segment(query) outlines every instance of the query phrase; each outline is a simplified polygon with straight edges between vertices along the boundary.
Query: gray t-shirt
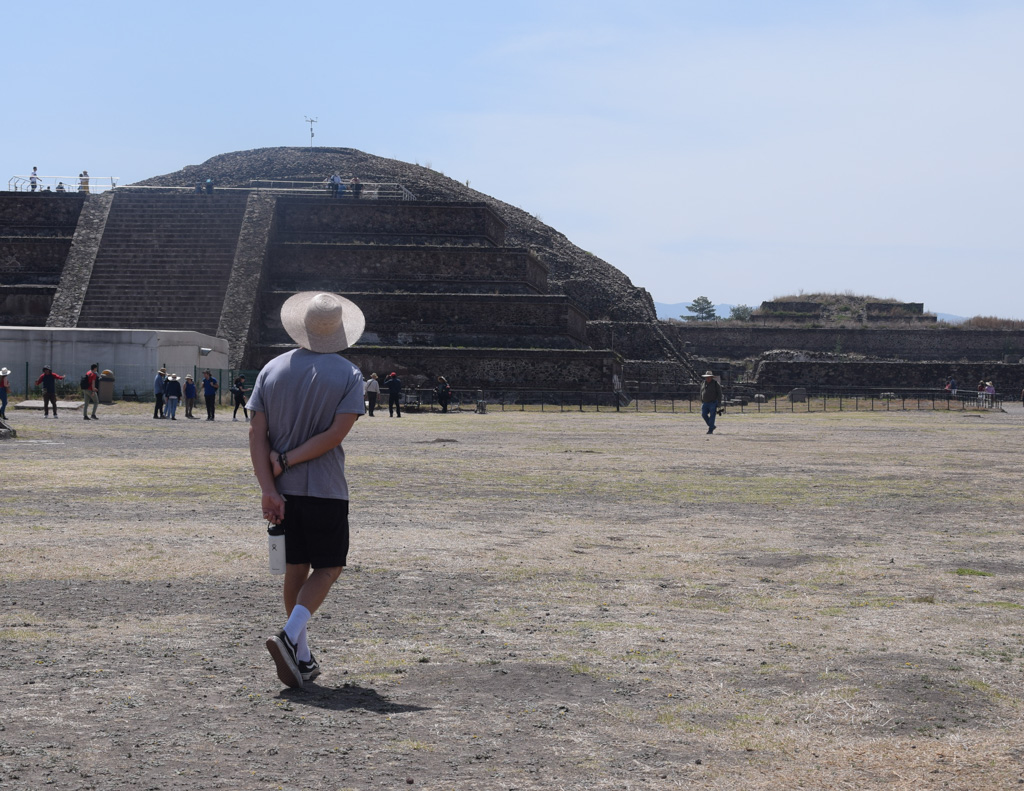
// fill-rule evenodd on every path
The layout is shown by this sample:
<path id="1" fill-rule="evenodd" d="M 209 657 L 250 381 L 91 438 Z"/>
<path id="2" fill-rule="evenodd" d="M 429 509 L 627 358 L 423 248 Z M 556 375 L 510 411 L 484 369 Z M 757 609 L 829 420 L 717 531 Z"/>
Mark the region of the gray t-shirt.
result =
<path id="1" fill-rule="evenodd" d="M 365 414 L 361 371 L 351 362 L 337 354 L 321 354 L 302 349 L 297 349 L 279 356 L 269 362 L 258 375 L 247 403 L 247 409 L 266 414 L 271 448 L 285 453 L 329 428 L 338 414 Z M 291 468 L 277 479 L 277 487 L 280 494 L 348 500 L 349 495 L 344 473 L 344 451 L 340 445 L 320 457 Z"/>

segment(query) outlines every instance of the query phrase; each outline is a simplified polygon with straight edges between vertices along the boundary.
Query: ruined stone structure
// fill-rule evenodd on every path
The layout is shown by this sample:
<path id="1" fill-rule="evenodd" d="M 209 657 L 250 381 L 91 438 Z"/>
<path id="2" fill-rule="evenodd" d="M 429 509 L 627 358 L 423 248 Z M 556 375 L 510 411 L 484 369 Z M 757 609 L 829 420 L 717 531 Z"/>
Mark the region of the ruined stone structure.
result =
<path id="1" fill-rule="evenodd" d="M 430 378 L 442 373 L 473 388 L 556 387 L 610 390 L 613 376 L 621 373 L 621 358 L 610 349 L 594 350 L 587 343 L 587 316 L 569 296 L 547 293 L 548 267 L 529 250 L 504 246 L 506 225 L 490 206 L 479 203 L 365 200 L 345 202 L 322 195 L 298 196 L 227 190 L 210 194 L 125 188 L 89 199 L 31 195 L 6 196 L 6 207 L 21 223 L 6 222 L 2 323 L 25 326 L 189 329 L 230 339 L 234 367 L 257 368 L 292 345 L 279 323 L 279 308 L 296 291 L 321 289 L 346 294 L 366 312 L 368 331 L 348 356 L 373 370 L 396 369 Z"/>
<path id="2" fill-rule="evenodd" d="M 933 321 L 920 303 L 868 302 L 859 328 L 809 326 L 827 320 L 824 304 L 806 301 L 763 303 L 758 323 L 704 325 L 658 322 L 650 295 L 609 264 L 580 249 L 529 214 L 425 168 L 346 149 L 281 148 L 224 154 L 199 165 L 102 194 L 0 193 L 0 325 L 191 330 L 229 340 L 232 366 L 253 369 L 291 345 L 278 322 L 279 305 L 296 291 L 323 289 L 344 294 L 361 306 L 367 317 L 367 333 L 347 354 L 366 370 L 395 370 L 429 379 L 441 373 L 466 388 L 610 389 L 613 376 L 670 390 L 697 381 L 697 368 L 735 369 L 736 377 L 761 377 L 766 384 L 845 382 L 862 374 L 872 385 L 892 387 L 935 379 L 940 370 L 906 368 L 940 363 L 1000 361 L 1010 381 L 1024 348 L 1024 332 L 924 328 L 918 323 Z M 416 198 L 336 199 L 320 190 L 296 193 L 252 188 L 254 179 L 317 182 L 334 172 L 366 182 L 402 183 Z M 783 360 L 764 354 L 775 349 L 803 350 L 819 356 L 812 361 Z M 887 361 L 869 369 L 839 357 L 853 353 Z M 219 189 L 199 195 L 187 186 L 211 177 Z M 773 319 L 797 319 L 802 326 L 782 327 Z M 881 324 L 895 320 L 905 325 L 901 330 Z"/>

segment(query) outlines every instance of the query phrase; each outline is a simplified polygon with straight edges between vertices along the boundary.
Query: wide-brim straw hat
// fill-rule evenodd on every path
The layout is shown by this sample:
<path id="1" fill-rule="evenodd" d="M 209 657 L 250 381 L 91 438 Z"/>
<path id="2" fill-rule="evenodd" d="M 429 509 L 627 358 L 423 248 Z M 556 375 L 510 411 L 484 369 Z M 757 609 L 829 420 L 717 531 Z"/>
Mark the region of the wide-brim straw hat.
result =
<path id="1" fill-rule="evenodd" d="M 164 374 L 166 375 L 166 370 L 165 368 L 161 368 L 159 369 L 158 369 L 157 373 Z"/>
<path id="2" fill-rule="evenodd" d="M 708 371 L 703 374 L 703 377 L 714 377 L 714 376 L 713 372 L 709 371 Z"/>
<path id="3" fill-rule="evenodd" d="M 11 371 L 8 368 L 4 367 L 0 369 L 0 376 L 5 376 L 10 375 Z"/>
<path id="4" fill-rule="evenodd" d="M 361 310 L 352 301 L 333 293 L 311 291 L 296 294 L 286 300 L 281 309 L 281 320 L 286 333 L 301 347 L 317 353 L 332 353 L 344 350 L 358 341 L 365 327 L 365 318 Z"/>
<path id="5" fill-rule="evenodd" d="M 181 378 L 176 374 L 172 374 L 168 376 L 168 379 L 172 381 L 177 381 Z"/>

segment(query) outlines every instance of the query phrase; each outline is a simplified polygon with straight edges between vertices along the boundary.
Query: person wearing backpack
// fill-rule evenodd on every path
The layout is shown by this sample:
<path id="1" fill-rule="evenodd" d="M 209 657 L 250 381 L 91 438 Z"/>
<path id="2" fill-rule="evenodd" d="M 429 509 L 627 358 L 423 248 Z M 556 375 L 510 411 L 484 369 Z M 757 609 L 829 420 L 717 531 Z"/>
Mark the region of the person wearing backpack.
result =
<path id="1" fill-rule="evenodd" d="M 98 396 L 98 383 L 99 379 L 98 368 L 98 363 L 93 363 L 90 368 L 83 376 L 81 382 L 81 386 L 83 394 L 83 419 L 87 420 L 91 419 L 88 413 L 90 402 L 92 405 L 92 411 L 91 420 L 98 420 L 96 412 L 99 401 Z"/>

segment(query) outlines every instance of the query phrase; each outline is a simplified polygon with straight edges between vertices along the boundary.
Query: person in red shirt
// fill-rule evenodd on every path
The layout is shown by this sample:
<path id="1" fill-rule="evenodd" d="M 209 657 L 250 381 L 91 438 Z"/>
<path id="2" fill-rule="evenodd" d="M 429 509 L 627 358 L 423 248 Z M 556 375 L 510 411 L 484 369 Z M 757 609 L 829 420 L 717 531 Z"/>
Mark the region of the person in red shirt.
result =
<path id="1" fill-rule="evenodd" d="M 98 397 L 98 383 L 99 379 L 98 368 L 98 363 L 93 363 L 84 378 L 87 382 L 87 387 L 83 389 L 83 395 L 84 399 L 83 408 L 83 419 L 88 420 L 90 419 L 88 412 L 90 402 L 92 405 L 92 411 L 91 420 L 97 420 L 96 411 L 99 402 Z"/>
<path id="2" fill-rule="evenodd" d="M 36 386 L 42 385 L 44 409 L 44 418 L 48 417 L 48 407 L 52 403 L 55 419 L 58 417 L 57 412 L 57 406 L 55 389 L 57 380 L 63 380 L 66 378 L 62 375 L 54 374 L 49 366 L 44 366 L 41 375 L 35 382 Z"/>

